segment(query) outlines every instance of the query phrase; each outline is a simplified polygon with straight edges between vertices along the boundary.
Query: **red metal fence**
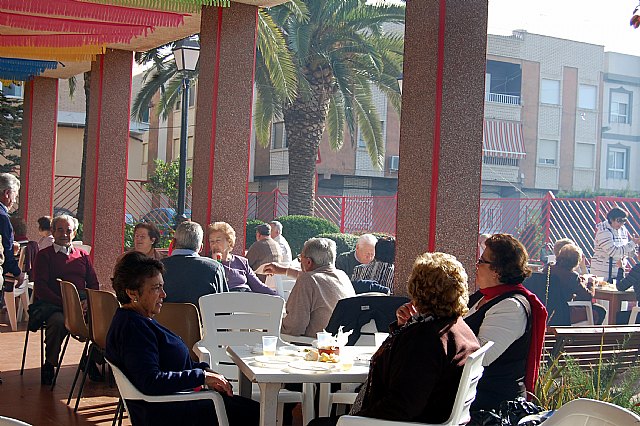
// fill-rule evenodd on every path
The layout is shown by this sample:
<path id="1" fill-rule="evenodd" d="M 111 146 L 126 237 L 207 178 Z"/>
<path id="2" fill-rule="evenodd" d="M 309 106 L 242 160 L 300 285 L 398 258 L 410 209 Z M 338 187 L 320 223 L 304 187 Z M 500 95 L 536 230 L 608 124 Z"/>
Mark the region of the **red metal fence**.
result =
<path id="1" fill-rule="evenodd" d="M 531 258 L 537 260 L 546 255 L 546 244 L 565 237 L 575 240 L 589 258 L 593 253 L 593 236 L 595 224 L 605 219 L 606 213 L 614 206 L 625 208 L 630 214 L 628 229 L 634 235 L 640 234 L 640 199 L 609 197 L 598 197 L 590 199 L 555 198 L 551 193 L 543 198 L 481 198 L 479 233 L 510 233 L 518 237 L 528 249 Z M 336 224 L 342 233 L 379 232 L 395 235 L 397 196 L 316 196 L 315 216 L 324 218 Z M 164 196 L 154 196 L 144 189 L 145 181 L 129 180 L 127 184 L 126 223 L 134 223 L 140 220 L 151 220 L 167 225 L 175 213 L 173 203 Z M 288 214 L 288 196 L 277 189 L 271 192 L 248 193 L 248 218 L 269 221 Z M 78 203 L 79 177 L 55 176 L 54 204 L 56 212 L 76 213 Z M 187 193 L 187 213 L 190 214 L 191 192 Z"/>

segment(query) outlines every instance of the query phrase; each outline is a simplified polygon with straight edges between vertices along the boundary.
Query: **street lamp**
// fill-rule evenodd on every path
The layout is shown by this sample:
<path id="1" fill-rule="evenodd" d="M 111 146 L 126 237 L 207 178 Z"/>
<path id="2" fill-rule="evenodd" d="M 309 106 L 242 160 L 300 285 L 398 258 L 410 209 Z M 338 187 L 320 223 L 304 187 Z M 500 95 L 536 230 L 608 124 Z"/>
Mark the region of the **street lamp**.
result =
<path id="1" fill-rule="evenodd" d="M 196 69 L 199 57 L 199 43 L 191 38 L 188 38 L 176 43 L 173 52 L 178 72 L 182 73 L 183 83 L 181 125 L 179 162 L 179 173 L 177 211 L 176 224 L 180 218 L 185 218 L 186 178 L 187 146 L 189 98 L 190 78 Z"/>
<path id="2" fill-rule="evenodd" d="M 398 77 L 397 79 L 400 93 L 402 96 L 402 91 L 403 85 L 402 87 L 403 81 L 403 73 L 401 73 Z"/>

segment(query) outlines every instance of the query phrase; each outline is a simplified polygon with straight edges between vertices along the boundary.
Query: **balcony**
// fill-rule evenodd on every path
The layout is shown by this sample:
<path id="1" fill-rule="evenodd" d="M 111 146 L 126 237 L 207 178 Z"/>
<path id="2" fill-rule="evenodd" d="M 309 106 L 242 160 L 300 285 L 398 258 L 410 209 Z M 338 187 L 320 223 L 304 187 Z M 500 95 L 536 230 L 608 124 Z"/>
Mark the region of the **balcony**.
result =
<path id="1" fill-rule="evenodd" d="M 496 93 L 490 93 L 488 91 L 485 95 L 485 101 L 490 102 L 502 104 L 515 105 L 520 105 L 520 96 L 511 95 Z"/>

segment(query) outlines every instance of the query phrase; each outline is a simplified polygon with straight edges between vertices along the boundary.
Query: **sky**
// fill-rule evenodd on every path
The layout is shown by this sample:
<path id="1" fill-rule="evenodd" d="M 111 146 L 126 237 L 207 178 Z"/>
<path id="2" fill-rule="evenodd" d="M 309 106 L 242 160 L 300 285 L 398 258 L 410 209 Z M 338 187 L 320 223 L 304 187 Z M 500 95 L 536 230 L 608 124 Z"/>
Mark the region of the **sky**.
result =
<path id="1" fill-rule="evenodd" d="M 523 29 L 533 33 L 586 42 L 605 46 L 605 51 L 612 51 L 640 56 L 640 29 L 634 29 L 629 24 L 634 9 L 638 4 L 638 0 L 496 0 L 489 0 L 488 33 L 508 35 L 515 29 Z"/>
<path id="2" fill-rule="evenodd" d="M 606 50 L 640 56 L 640 28 L 634 30 L 629 24 L 634 8 L 639 4 L 637 0 L 489 0 L 488 34 L 510 35 L 514 29 L 524 29 L 528 32 L 595 44 L 604 45 Z M 370 2 L 380 1 L 399 4 L 402 0 L 370 0 Z"/>

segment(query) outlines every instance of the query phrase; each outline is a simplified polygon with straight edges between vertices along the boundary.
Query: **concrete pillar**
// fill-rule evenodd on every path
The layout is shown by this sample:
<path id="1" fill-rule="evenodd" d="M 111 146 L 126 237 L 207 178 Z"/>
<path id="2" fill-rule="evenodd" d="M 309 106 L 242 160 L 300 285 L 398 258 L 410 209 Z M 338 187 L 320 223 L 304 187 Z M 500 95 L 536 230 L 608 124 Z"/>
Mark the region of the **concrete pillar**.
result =
<path id="1" fill-rule="evenodd" d="M 39 217 L 53 214 L 53 203 L 56 143 L 57 137 L 58 79 L 37 77 L 26 83 L 23 106 L 24 110 L 23 118 L 20 174 L 21 186 L 19 200 L 19 207 L 20 213 L 28 225 L 28 237 L 33 240 L 39 239 L 35 222 Z"/>
<path id="2" fill-rule="evenodd" d="M 243 253 L 245 237 L 250 146 L 257 23 L 257 7 L 235 2 L 231 8 L 203 7 L 201 16 L 199 76 L 193 163 L 193 188 L 192 219 L 204 226 L 214 221 L 224 221 L 233 226 L 237 237 L 234 253 Z"/>
<path id="3" fill-rule="evenodd" d="M 487 34 L 487 0 L 462 0 L 454 2 L 443 0 L 406 0 L 406 12 L 403 96 L 399 155 L 400 159 L 398 191 L 397 247 L 395 283 L 397 294 L 406 293 L 406 283 L 416 256 L 426 251 L 442 251 L 455 255 L 463 264 L 470 276 L 470 288 L 474 287 L 476 251 L 479 223 L 479 200 L 481 184 L 484 77 Z"/>
<path id="4" fill-rule="evenodd" d="M 88 122 L 87 178 L 85 196 L 84 234 L 83 241 L 92 246 L 91 254 L 101 287 L 110 288 L 110 278 L 118 256 L 124 251 L 124 220 L 126 205 L 127 164 L 130 118 L 131 76 L 133 52 L 108 49 L 105 55 L 100 55 L 91 65 L 90 108 Z"/>

